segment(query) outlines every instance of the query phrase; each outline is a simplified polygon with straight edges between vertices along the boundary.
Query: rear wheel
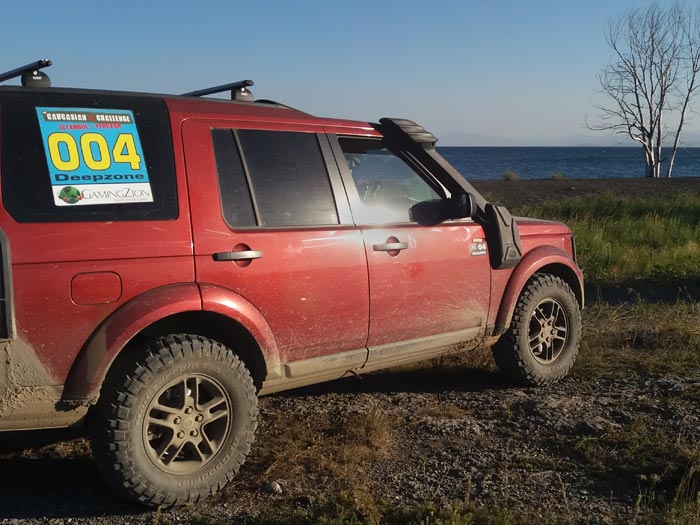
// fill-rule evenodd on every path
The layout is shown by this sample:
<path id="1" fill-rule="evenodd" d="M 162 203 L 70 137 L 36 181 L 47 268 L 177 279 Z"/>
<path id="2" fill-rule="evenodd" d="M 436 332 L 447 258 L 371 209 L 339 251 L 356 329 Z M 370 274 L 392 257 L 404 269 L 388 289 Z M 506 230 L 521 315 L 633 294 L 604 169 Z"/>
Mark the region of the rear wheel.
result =
<path id="1" fill-rule="evenodd" d="M 95 458 L 107 480 L 125 495 L 148 505 L 170 507 L 198 501 L 218 491 L 236 474 L 250 449 L 257 423 L 257 400 L 252 378 L 243 364 L 231 350 L 219 343 L 202 337 L 187 335 L 172 335 L 160 339 L 147 346 L 136 361 L 118 363 L 105 384 L 92 421 L 92 439 Z"/>
<path id="2" fill-rule="evenodd" d="M 558 277 L 546 274 L 536 274 L 526 284 L 516 304 L 510 327 L 493 347 L 493 355 L 497 366 L 502 373 L 516 382 L 530 386 L 543 386 L 557 382 L 567 375 L 576 360 L 579 348 L 581 332 L 581 316 L 579 304 L 573 292 L 566 282 Z"/>

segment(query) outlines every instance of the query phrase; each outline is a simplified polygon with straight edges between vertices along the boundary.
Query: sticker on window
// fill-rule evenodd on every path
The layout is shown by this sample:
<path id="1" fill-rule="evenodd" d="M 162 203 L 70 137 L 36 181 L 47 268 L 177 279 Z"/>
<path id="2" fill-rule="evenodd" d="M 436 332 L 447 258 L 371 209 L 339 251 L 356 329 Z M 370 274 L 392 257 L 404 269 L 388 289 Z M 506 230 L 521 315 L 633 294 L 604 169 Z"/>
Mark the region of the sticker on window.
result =
<path id="1" fill-rule="evenodd" d="M 146 202 L 153 202 L 153 196 L 142 148 L 132 110 L 76 108 L 56 108 L 36 107 L 50 176 L 55 206 L 66 206 Z"/>

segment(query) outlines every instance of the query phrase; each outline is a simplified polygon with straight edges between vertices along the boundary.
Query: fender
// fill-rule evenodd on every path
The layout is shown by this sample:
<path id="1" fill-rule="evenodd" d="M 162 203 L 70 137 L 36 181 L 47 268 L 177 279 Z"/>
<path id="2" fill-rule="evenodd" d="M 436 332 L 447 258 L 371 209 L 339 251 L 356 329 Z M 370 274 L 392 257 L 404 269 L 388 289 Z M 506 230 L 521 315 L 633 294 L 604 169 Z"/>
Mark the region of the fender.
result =
<path id="1" fill-rule="evenodd" d="M 263 354 L 267 369 L 267 380 L 281 377 L 281 357 L 271 329 L 265 318 L 253 304 L 240 295 L 226 288 L 211 284 L 200 284 L 203 310 L 221 314 L 239 323 L 249 332 L 258 344 Z"/>
<path id="2" fill-rule="evenodd" d="M 132 299 L 123 305 L 108 317 L 94 332 L 77 357 L 66 382 L 63 395 L 63 400 L 92 400 L 96 399 L 108 369 L 118 354 L 134 336 L 151 324 L 167 316 L 188 311 L 198 311 L 203 308 L 199 289 L 195 283 L 168 285 L 151 290 Z"/>
<path id="3" fill-rule="evenodd" d="M 581 271 L 569 255 L 561 249 L 553 246 L 539 246 L 526 254 L 512 272 L 503 295 L 496 320 L 495 335 L 503 333 L 509 326 L 516 302 L 528 279 L 540 269 L 546 266 L 556 265 L 565 267 L 564 273 L 574 276 L 578 283 L 578 290 L 574 285 L 572 288 L 583 308 L 583 277 Z"/>
<path id="4" fill-rule="evenodd" d="M 175 314 L 203 310 L 222 314 L 242 325 L 259 344 L 265 360 L 269 378 L 276 378 L 281 369 L 279 353 L 271 329 L 260 312 L 249 302 L 239 295 L 220 287 L 206 284 L 199 286 L 192 283 L 164 287 L 149 291 L 133 299 L 114 312 L 93 334 L 78 356 L 70 373 L 62 396 L 65 401 L 93 401 L 98 397 L 100 388 L 109 368 L 118 354 L 132 338 L 154 322 Z"/>

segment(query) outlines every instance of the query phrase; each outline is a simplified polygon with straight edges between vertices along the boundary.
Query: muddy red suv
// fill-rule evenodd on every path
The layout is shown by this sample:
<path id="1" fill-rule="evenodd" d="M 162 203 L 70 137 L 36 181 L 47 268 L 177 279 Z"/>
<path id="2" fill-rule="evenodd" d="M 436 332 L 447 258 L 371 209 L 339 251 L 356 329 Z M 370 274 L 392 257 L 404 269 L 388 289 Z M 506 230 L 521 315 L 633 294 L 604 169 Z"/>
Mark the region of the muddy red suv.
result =
<path id="1" fill-rule="evenodd" d="M 460 343 L 464 349 L 491 344 L 498 368 L 521 385 L 545 385 L 563 378 L 573 365 L 579 346 L 583 289 L 571 231 L 560 223 L 511 217 L 505 209 L 489 203 L 435 151 L 436 137 L 411 121 L 381 118 L 378 124 L 316 117 L 270 101 L 252 101 L 247 81 L 178 96 L 51 88 L 40 62 L 8 73 L 22 76 L 25 87 L 0 86 L 1 286 L 0 430 L 88 426 L 97 460 L 105 477 L 125 494 L 147 504 L 169 506 L 197 501 L 217 491 L 236 474 L 250 448 L 257 425 L 257 396 L 436 356 Z M 230 90 L 232 101 L 201 96 Z"/>

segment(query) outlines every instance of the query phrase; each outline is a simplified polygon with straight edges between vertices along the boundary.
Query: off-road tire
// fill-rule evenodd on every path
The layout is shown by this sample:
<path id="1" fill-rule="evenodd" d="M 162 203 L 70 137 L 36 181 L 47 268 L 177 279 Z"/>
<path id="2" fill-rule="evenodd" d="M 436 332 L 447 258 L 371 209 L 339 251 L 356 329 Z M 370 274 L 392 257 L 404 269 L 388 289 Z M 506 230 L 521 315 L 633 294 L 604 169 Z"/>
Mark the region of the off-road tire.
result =
<path id="1" fill-rule="evenodd" d="M 516 383 L 528 386 L 546 386 L 557 382 L 566 376 L 574 364 L 578 353 L 581 335 L 581 314 L 580 307 L 575 295 L 567 283 L 561 278 L 547 274 L 535 274 L 527 282 L 516 304 L 510 326 L 492 348 L 493 356 L 497 367 L 504 375 Z M 531 347 L 538 342 L 537 327 L 543 323 L 541 312 L 535 312 L 539 305 L 561 307 L 560 320 L 553 324 L 563 325 L 562 318 L 566 323 L 566 336 L 558 353 L 548 360 L 541 355 L 537 356 Z M 552 339 L 551 333 L 559 334 L 562 330 L 543 328 L 542 337 Z"/>
<path id="2" fill-rule="evenodd" d="M 173 507 L 197 502 L 218 491 L 235 476 L 244 461 L 254 439 L 258 413 L 256 392 L 250 373 L 238 357 L 228 348 L 218 342 L 197 336 L 180 334 L 163 337 L 145 346 L 135 359 L 122 360 L 112 367 L 90 420 L 93 455 L 105 478 L 113 487 L 130 498 L 149 506 Z M 218 448 L 208 447 L 209 459 L 195 449 L 200 446 L 189 443 L 179 446 L 168 444 L 164 449 L 172 451 L 170 458 L 172 467 L 179 465 L 178 458 L 184 457 L 185 451 L 200 456 L 200 466 L 190 467 L 193 462 L 185 463 L 184 472 L 168 472 L 151 440 L 153 425 L 154 413 L 161 417 L 173 418 L 172 414 L 158 412 L 162 400 L 172 389 L 182 392 L 183 408 L 189 403 L 197 406 L 194 413 L 201 423 L 194 423 L 194 418 L 188 416 L 186 423 L 199 426 L 186 428 L 199 428 L 202 443 L 214 424 L 221 435 Z M 195 400 L 205 387 L 222 395 L 216 412 Z M 185 433 L 167 430 L 157 435 L 171 433 L 170 444 L 175 441 L 175 434 Z M 205 443 L 215 443 L 208 435 Z M 218 400 L 212 395 L 210 405 Z M 220 415 L 225 410 L 229 411 L 228 415 Z"/>

